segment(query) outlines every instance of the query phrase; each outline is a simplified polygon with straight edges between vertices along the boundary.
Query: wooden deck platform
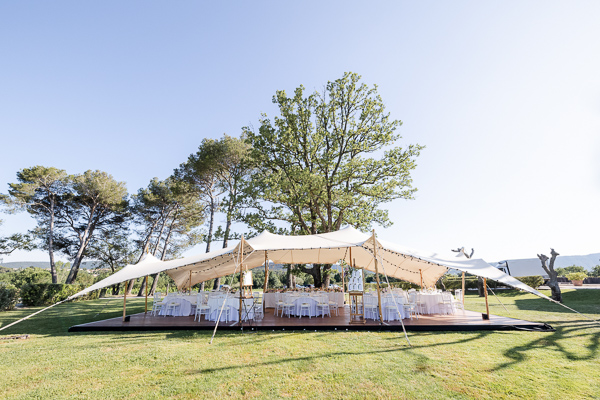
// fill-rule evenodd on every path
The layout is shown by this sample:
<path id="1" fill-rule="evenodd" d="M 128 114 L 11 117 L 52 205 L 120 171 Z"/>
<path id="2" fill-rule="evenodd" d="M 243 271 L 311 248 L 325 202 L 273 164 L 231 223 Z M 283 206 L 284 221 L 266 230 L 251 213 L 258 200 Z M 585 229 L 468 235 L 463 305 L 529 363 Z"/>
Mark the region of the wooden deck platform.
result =
<path id="1" fill-rule="evenodd" d="M 350 312 L 347 306 L 339 309 L 339 315 L 330 317 L 289 317 L 274 316 L 273 309 L 267 309 L 264 317 L 261 321 L 244 322 L 243 327 L 237 323 L 227 322 L 220 322 L 218 330 L 300 330 L 304 329 L 319 330 L 379 330 L 388 331 L 403 330 L 400 321 L 391 321 L 381 325 L 378 320 L 368 320 L 364 325 L 350 324 Z M 454 315 L 426 315 L 413 320 L 407 319 L 403 320 L 406 330 L 415 331 L 463 331 L 486 330 L 526 330 L 545 331 L 554 330 L 547 324 L 491 315 L 489 320 L 482 320 L 482 314 L 470 311 L 459 311 Z M 149 313 L 131 314 L 129 322 L 123 322 L 121 317 L 77 325 L 70 327 L 68 332 L 109 331 L 143 331 L 186 330 L 213 330 L 215 325 L 215 321 L 194 321 L 194 316 L 182 317 L 171 317 L 153 316 Z"/>

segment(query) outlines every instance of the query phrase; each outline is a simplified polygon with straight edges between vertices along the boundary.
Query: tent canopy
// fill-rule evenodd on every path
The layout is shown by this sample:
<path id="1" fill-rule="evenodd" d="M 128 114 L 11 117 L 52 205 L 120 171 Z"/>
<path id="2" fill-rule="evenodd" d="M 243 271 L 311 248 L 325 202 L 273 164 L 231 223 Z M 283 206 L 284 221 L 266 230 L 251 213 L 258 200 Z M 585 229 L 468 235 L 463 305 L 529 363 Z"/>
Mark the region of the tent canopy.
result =
<path id="1" fill-rule="evenodd" d="M 277 264 L 333 264 L 342 261 L 375 273 L 374 249 L 377 248 L 378 271 L 392 277 L 420 285 L 422 280 L 424 286 L 433 286 L 450 268 L 502 282 L 513 287 L 521 289 L 545 298 L 543 294 L 515 279 L 480 259 L 459 259 L 441 258 L 435 254 L 424 254 L 387 242 L 378 240 L 351 227 L 347 227 L 338 231 L 314 235 L 288 236 L 273 234 L 266 231 L 255 237 L 244 241 L 234 246 L 199 255 L 168 261 L 160 261 L 149 254 L 137 264 L 125 266 L 122 270 L 70 297 L 74 298 L 92 291 L 125 281 L 164 271 L 173 279 L 179 288 L 187 287 L 211 279 L 225 276 L 240 271 L 240 264 L 249 269 L 263 266 L 266 260 L 271 260 Z"/>

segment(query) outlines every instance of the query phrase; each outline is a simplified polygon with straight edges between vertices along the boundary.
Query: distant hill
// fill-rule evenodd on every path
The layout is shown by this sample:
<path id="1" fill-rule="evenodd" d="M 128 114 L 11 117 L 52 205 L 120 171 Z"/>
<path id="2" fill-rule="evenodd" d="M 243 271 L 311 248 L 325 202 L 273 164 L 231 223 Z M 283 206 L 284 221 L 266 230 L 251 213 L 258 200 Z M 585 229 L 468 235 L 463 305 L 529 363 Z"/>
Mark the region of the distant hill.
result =
<path id="1" fill-rule="evenodd" d="M 19 269 L 29 267 L 33 267 L 45 269 L 50 269 L 50 262 L 30 261 L 24 261 L 22 262 L 5 262 L 0 265 L 7 268 Z M 87 261 L 82 263 L 81 268 L 88 269 L 93 269 L 99 267 L 99 262 L 95 261 Z"/>
<path id="2" fill-rule="evenodd" d="M 519 277 L 520 276 L 540 275 L 544 277 L 548 277 L 541 265 L 541 261 L 537 258 L 530 258 L 528 259 L 508 259 L 508 266 L 510 270 L 510 275 Z M 595 266 L 600 264 L 600 253 L 594 253 L 587 255 L 576 255 L 572 256 L 568 255 L 563 256 L 559 255 L 556 259 L 555 268 L 564 268 L 573 265 L 581 266 L 585 269 L 589 271 Z M 492 263 L 493 266 L 497 266 L 497 263 Z"/>

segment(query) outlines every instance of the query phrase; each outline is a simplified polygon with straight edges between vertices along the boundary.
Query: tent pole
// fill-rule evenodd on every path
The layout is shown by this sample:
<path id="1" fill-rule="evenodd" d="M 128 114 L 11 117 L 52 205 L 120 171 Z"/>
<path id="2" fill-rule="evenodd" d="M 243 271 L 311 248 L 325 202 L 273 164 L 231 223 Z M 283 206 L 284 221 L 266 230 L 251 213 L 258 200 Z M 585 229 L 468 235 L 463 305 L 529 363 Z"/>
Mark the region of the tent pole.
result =
<path id="1" fill-rule="evenodd" d="M 488 319 L 489 319 L 489 306 L 488 299 L 487 290 L 484 291 L 485 297 L 486 311 Z M 483 278 L 484 283 L 483 281 L 484 288 L 487 288 L 486 279 L 487 278 Z"/>
<path id="2" fill-rule="evenodd" d="M 263 312 L 266 310 L 266 306 L 265 295 L 267 292 L 268 286 L 269 270 L 268 255 L 266 249 L 265 251 L 265 278 L 263 290 Z"/>
<path id="3" fill-rule="evenodd" d="M 463 307 L 464 307 L 464 303 L 465 285 L 465 273 L 463 270 L 462 275 L 462 286 L 461 299 Z"/>
<path id="4" fill-rule="evenodd" d="M 377 285 L 378 303 L 378 304 L 380 323 L 383 324 L 383 320 L 381 306 L 381 295 L 380 282 L 378 274 L 377 252 L 376 243 L 375 231 L 373 228 L 373 232 L 374 258 L 374 262 L 376 278 Z"/>
<path id="5" fill-rule="evenodd" d="M 146 276 L 145 279 L 145 314 L 147 314 L 148 304 L 148 276 Z"/>
<path id="6" fill-rule="evenodd" d="M 189 294 L 191 294 L 192 280 L 192 272 L 190 269 L 189 274 L 189 289 L 188 287 Z"/>
<path id="7" fill-rule="evenodd" d="M 124 294 L 123 311 L 123 316 L 122 318 L 123 322 L 125 321 L 126 317 L 126 303 L 127 289 L 129 282 L 128 280 L 127 283 L 124 288 Z"/>
<path id="8" fill-rule="evenodd" d="M 223 311 L 227 302 L 225 298 L 221 306 L 217 319 L 215 323 L 215 327 L 212 334 L 209 344 L 212 344 L 215 335 L 217 331 L 219 322 Z M 231 276 L 231 285 L 233 285 L 233 281 L 235 274 L 239 265 L 241 270 L 241 263 L 243 254 L 243 250 L 241 245 L 240 249 L 239 257 L 238 259 L 239 263 L 235 262 L 235 257 L 233 257 L 233 260 L 235 264 L 235 270 Z M 242 237 L 241 244 L 243 245 L 244 238 L 243 234 Z M 226 296 L 227 297 L 229 293 L 229 289 L 227 289 Z"/>
<path id="9" fill-rule="evenodd" d="M 242 293 L 242 287 L 243 281 L 242 283 L 243 261 L 243 253 L 244 241 L 244 237 L 242 234 L 241 243 L 241 247 L 240 266 L 239 287 L 240 288 L 239 307 L 238 315 L 239 317 L 239 323 L 241 327 L 243 325 L 242 320 L 242 308 L 243 304 Z"/>
<path id="10" fill-rule="evenodd" d="M 420 284 L 422 290 L 423 288 L 423 284 L 422 269 L 419 269 L 420 277 Z"/>

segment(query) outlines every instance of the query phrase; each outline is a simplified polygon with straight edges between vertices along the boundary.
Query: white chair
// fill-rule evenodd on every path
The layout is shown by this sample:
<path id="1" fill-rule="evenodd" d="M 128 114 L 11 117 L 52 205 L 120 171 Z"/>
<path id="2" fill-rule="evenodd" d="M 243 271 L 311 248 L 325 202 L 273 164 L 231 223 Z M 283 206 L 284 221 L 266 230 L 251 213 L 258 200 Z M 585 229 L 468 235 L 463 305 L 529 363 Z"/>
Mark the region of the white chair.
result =
<path id="1" fill-rule="evenodd" d="M 278 315 L 279 310 L 281 310 L 283 317 L 283 305 L 284 303 L 283 298 L 281 293 L 277 293 L 276 295 L 275 310 L 275 316 L 279 316 Z"/>
<path id="2" fill-rule="evenodd" d="M 203 314 L 205 316 L 205 320 L 207 320 L 210 314 L 210 306 L 207 305 L 207 295 L 206 297 L 204 293 L 199 293 L 196 297 L 196 308 L 194 314 L 195 315 L 194 320 L 195 322 L 196 320 L 200 321 Z"/>
<path id="3" fill-rule="evenodd" d="M 364 301 L 364 314 L 366 319 L 377 319 L 379 318 L 378 313 L 378 300 L 376 296 L 365 296 Z"/>
<path id="4" fill-rule="evenodd" d="M 167 304 L 166 303 L 162 298 L 162 294 L 160 292 L 156 292 L 154 295 L 152 308 L 151 313 L 154 317 L 155 316 L 161 312 L 163 307 Z"/>
<path id="5" fill-rule="evenodd" d="M 286 313 L 288 317 L 288 318 L 293 314 L 295 313 L 295 306 L 291 296 L 287 294 L 284 295 L 282 314 L 282 318 Z"/>
<path id="6" fill-rule="evenodd" d="M 420 295 L 415 291 L 411 292 L 409 292 L 408 297 L 408 303 L 411 307 L 412 309 L 414 306 L 414 311 L 416 314 L 418 320 L 418 314 L 422 315 L 424 313 L 425 309 L 426 308 L 424 303 L 419 299 Z"/>
<path id="7" fill-rule="evenodd" d="M 258 297 L 255 299 L 257 299 L 253 304 L 253 319 L 256 320 L 261 320 L 264 318 L 264 314 L 263 301 L 262 293 L 258 292 L 255 292 L 255 294 L 258 293 Z"/>
<path id="8" fill-rule="evenodd" d="M 446 314 L 453 314 L 452 296 L 450 292 L 442 292 L 440 301 L 438 302 L 438 306 L 440 310 L 441 313 Z"/>
<path id="9" fill-rule="evenodd" d="M 338 312 L 339 308 L 338 303 L 335 301 L 329 300 L 329 306 L 330 310 L 334 309 L 337 317 L 339 314 Z"/>
<path id="10" fill-rule="evenodd" d="M 309 316 L 309 320 L 311 317 L 311 303 L 307 302 L 302 302 L 300 306 L 299 318 L 301 318 L 304 313 Z"/>
<path id="11" fill-rule="evenodd" d="M 325 295 L 319 297 L 319 301 L 317 303 L 316 308 L 317 316 L 320 309 L 321 313 L 321 314 L 324 319 L 325 314 L 326 312 L 330 318 L 331 316 L 329 302 L 327 295 Z"/>
<path id="12" fill-rule="evenodd" d="M 453 306 L 455 310 L 458 309 L 460 309 L 464 311 L 464 305 L 462 301 L 463 296 L 462 291 L 462 289 L 456 289 L 455 292 L 455 297 L 453 300 Z"/>
<path id="13" fill-rule="evenodd" d="M 176 311 L 179 312 L 181 307 L 181 303 L 180 303 L 175 300 L 170 300 L 166 306 L 166 312 L 165 310 L 164 316 L 170 315 L 174 316 L 176 313 Z"/>

